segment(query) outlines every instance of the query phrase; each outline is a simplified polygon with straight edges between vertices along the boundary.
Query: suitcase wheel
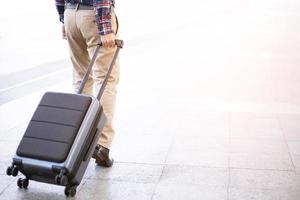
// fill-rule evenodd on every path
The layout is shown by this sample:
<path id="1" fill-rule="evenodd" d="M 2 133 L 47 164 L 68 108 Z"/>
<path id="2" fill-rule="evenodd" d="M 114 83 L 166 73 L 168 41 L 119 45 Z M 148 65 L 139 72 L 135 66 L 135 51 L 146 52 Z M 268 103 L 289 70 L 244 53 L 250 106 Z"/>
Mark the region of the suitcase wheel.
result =
<path id="1" fill-rule="evenodd" d="M 65 188 L 64 192 L 67 197 L 74 197 L 76 194 L 76 186 L 69 186 L 65 187 Z"/>
<path id="2" fill-rule="evenodd" d="M 26 179 L 19 178 L 17 182 L 18 187 L 21 188 L 27 189 L 29 184 L 29 179 L 25 178 Z"/>
<path id="3" fill-rule="evenodd" d="M 13 167 L 9 166 L 6 171 L 6 174 L 9 176 L 13 175 L 12 174 L 12 168 Z"/>
<path id="4" fill-rule="evenodd" d="M 58 174 L 60 175 L 56 175 L 55 178 L 55 183 L 59 185 L 67 185 L 68 183 L 68 177 L 65 175 L 64 175 Z"/>
<path id="5" fill-rule="evenodd" d="M 13 166 L 9 166 L 6 171 L 6 173 L 8 176 L 12 176 L 11 175 L 15 177 L 16 176 L 17 176 L 19 171 L 17 167 L 12 165 Z"/>
<path id="6" fill-rule="evenodd" d="M 14 175 L 14 177 L 18 175 L 18 171 L 19 171 L 17 167 L 15 165 L 13 168 L 12 166 L 11 173 L 13 177 Z"/>

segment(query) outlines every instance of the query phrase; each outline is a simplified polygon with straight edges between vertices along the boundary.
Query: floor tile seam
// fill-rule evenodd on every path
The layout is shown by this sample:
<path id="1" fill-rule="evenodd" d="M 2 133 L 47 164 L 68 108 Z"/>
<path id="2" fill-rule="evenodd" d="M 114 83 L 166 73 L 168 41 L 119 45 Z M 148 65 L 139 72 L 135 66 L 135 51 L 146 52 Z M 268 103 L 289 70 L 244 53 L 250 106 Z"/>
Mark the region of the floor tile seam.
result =
<path id="1" fill-rule="evenodd" d="M 203 148 L 199 147 L 187 147 L 183 146 L 182 150 L 187 151 L 193 151 L 199 153 L 199 155 L 210 154 L 228 154 L 230 153 L 229 148 L 230 148 L 228 144 L 227 146 L 223 148 L 223 151 L 222 149 L 218 149 L 218 147 L 214 148 L 216 147 Z M 170 150 L 171 152 L 176 150 L 180 148 L 177 146 L 175 146 L 171 149 Z"/>
<path id="2" fill-rule="evenodd" d="M 117 180 L 113 178 L 112 179 L 106 178 L 96 178 L 91 177 L 87 178 L 84 178 L 85 182 L 88 181 L 98 181 L 114 183 L 127 183 L 131 184 L 129 183 L 136 184 L 156 184 L 160 181 L 159 180 L 151 181 L 143 181 L 133 180 L 127 179 L 129 180 L 123 179 Z"/>
<path id="3" fill-rule="evenodd" d="M 187 166 L 185 165 L 174 165 L 166 164 L 168 158 L 170 153 L 174 146 L 174 142 L 176 135 L 175 133 L 172 138 L 172 140 L 171 144 L 168 149 L 167 154 L 164 161 L 163 168 L 161 172 L 160 176 L 153 190 L 153 192 L 151 196 L 151 200 L 153 200 L 156 192 L 157 190 L 157 188 L 162 179 L 164 173 L 167 166 Z"/>
<path id="4" fill-rule="evenodd" d="M 227 186 L 224 184 L 225 185 L 219 184 L 214 184 L 194 183 L 186 183 L 178 182 L 180 183 L 164 182 L 159 182 L 159 187 L 186 187 L 184 186 L 195 187 L 200 187 L 198 188 L 204 190 L 208 189 L 212 189 L 214 190 L 219 189 L 217 190 L 221 189 L 225 191 L 227 190 Z M 158 187 L 158 186 L 155 188 L 156 190 Z"/>
<path id="5" fill-rule="evenodd" d="M 239 154 L 237 153 L 244 154 L 258 154 L 267 155 L 278 154 L 280 155 L 285 154 L 289 154 L 289 153 L 288 149 L 286 152 L 286 150 L 282 151 L 241 151 L 236 150 L 234 151 L 230 151 L 229 154 Z"/>
<path id="6" fill-rule="evenodd" d="M 5 190 L 9 188 L 16 180 L 14 179 L 12 179 L 8 185 L 1 191 L 0 192 L 0 197 L 5 191 Z"/>
<path id="7" fill-rule="evenodd" d="M 169 149 L 169 145 L 156 145 L 156 146 L 149 144 L 141 145 L 143 144 L 137 145 L 133 145 L 130 143 L 126 143 L 128 144 L 118 144 L 118 147 L 122 149 L 123 148 L 130 146 L 130 149 L 140 149 L 138 150 L 143 149 L 143 150 L 146 149 L 152 149 L 161 150 L 168 151 Z"/>
<path id="8" fill-rule="evenodd" d="M 171 151 L 172 151 L 173 147 L 174 147 L 175 135 L 174 133 L 172 136 L 172 137 L 170 145 L 168 147 L 167 152 L 165 158 L 163 162 L 163 170 L 165 166 Z"/>
<path id="9" fill-rule="evenodd" d="M 151 198 L 151 200 L 153 200 L 157 190 L 159 183 L 161 183 L 162 178 L 164 173 L 165 167 L 164 167 L 162 171 L 161 175 L 156 184 L 153 191 Z M 183 186 L 203 186 L 203 184 L 189 183 L 177 183 L 179 184 L 174 184 L 178 187 Z M 206 189 L 207 187 L 211 188 L 210 187 L 214 189 L 215 190 L 216 188 L 227 189 L 225 185 L 225 187 L 221 185 L 205 185 Z M 173 183 L 164 183 L 167 185 L 174 185 Z"/>
<path id="10" fill-rule="evenodd" d="M 165 170 L 165 166 L 167 165 L 163 165 L 163 167 L 159 177 L 156 183 L 155 184 L 155 185 L 152 192 L 151 197 L 150 199 L 153 200 L 154 197 L 159 183 L 161 181 L 163 174 Z"/>
<path id="11" fill-rule="evenodd" d="M 228 167 L 224 167 L 212 166 L 194 165 L 187 165 L 173 164 L 169 164 L 151 163 L 134 162 L 127 162 L 115 161 L 115 163 L 130 164 L 142 165 L 155 166 L 165 166 L 163 165 L 170 167 L 168 166 L 177 167 L 194 167 L 208 169 L 224 169 L 228 170 Z"/>
<path id="12" fill-rule="evenodd" d="M 281 172 L 292 172 L 296 174 L 295 170 L 289 170 L 275 169 L 271 169 L 255 168 L 250 168 L 234 167 L 230 167 L 231 172 L 233 170 L 245 170 L 246 172 L 246 170 L 250 171 L 248 170 L 253 171 L 266 171 Z"/>
<path id="13" fill-rule="evenodd" d="M 143 181 L 125 180 L 119 180 L 111 179 L 93 178 L 84 178 L 85 182 L 88 181 L 100 181 L 104 182 L 119 183 L 125 183 L 142 184 L 155 184 L 155 188 L 160 183 L 161 183 L 162 178 L 163 174 L 162 172 L 161 176 L 154 181 Z M 205 185 L 209 187 L 218 188 L 227 189 L 227 184 L 211 184 L 209 185 Z M 176 183 L 176 185 L 187 185 L 198 186 L 202 186 L 205 184 L 201 183 L 202 184 L 196 183 Z M 171 185 L 174 183 L 170 182 L 165 182 L 162 184 Z"/>
<path id="14" fill-rule="evenodd" d="M 238 169 L 253 170 L 251 169 L 255 170 L 259 170 L 274 171 L 282 171 L 295 172 L 293 168 L 292 167 L 290 168 L 284 168 L 286 167 L 279 168 L 281 167 L 275 168 L 258 168 L 252 167 L 254 168 L 249 167 L 235 166 L 231 166 L 231 168 L 232 170 L 237 169 Z"/>
<path id="15" fill-rule="evenodd" d="M 261 187 L 241 186 L 235 187 L 237 186 L 233 186 L 229 189 L 238 190 L 249 190 L 254 191 L 252 190 L 258 191 L 256 190 L 263 191 L 275 191 L 286 190 L 284 191 L 288 190 L 289 192 L 289 190 L 294 191 L 294 190 L 298 191 L 298 189 L 297 188 L 287 187 L 267 187 L 265 186 Z"/>
<path id="16" fill-rule="evenodd" d="M 174 145 L 175 138 L 175 134 L 172 135 L 172 139 L 171 143 L 168 148 L 167 153 L 166 155 L 163 163 L 161 172 L 159 177 L 152 192 L 151 197 L 150 199 L 153 200 L 157 189 L 159 183 L 162 179 L 165 169 L 167 165 L 166 163 L 168 159 L 170 153 Z"/>
<path id="17" fill-rule="evenodd" d="M 296 166 L 293 160 L 293 158 L 291 152 L 289 148 L 288 142 L 285 131 L 284 127 L 282 123 L 282 120 L 278 117 L 280 116 L 277 116 L 277 120 L 279 125 L 279 127 L 283 135 L 285 144 L 287 149 L 288 149 L 289 157 L 295 172 L 296 172 Z"/>
<path id="18" fill-rule="evenodd" d="M 137 162 L 133 162 L 119 161 L 114 161 L 114 163 L 125 164 L 137 165 L 141 165 L 156 166 L 162 166 L 165 164 L 161 163 L 149 163 Z"/>
<path id="19" fill-rule="evenodd" d="M 136 184 L 149 185 L 153 185 L 152 190 L 151 198 L 149 199 L 153 199 L 156 193 L 158 186 L 160 182 L 161 181 L 153 182 L 137 182 L 129 181 L 105 180 L 98 180 L 99 181 L 107 182 L 109 185 L 109 183 L 113 183 L 118 184 L 118 183 L 122 184 L 126 183 L 131 184 Z M 203 186 L 204 190 L 206 188 L 210 188 L 215 190 L 216 189 L 225 189 L 226 191 L 226 185 L 225 187 L 221 185 L 207 185 L 209 186 L 203 184 L 187 183 L 182 183 L 177 184 L 169 183 L 170 184 L 162 185 L 163 186 L 176 185 L 176 187 L 185 186 L 191 186 L 196 187 Z M 79 191 L 81 191 L 85 184 L 89 181 L 97 181 L 97 180 L 91 179 L 86 179 L 85 183 L 82 185 Z"/>

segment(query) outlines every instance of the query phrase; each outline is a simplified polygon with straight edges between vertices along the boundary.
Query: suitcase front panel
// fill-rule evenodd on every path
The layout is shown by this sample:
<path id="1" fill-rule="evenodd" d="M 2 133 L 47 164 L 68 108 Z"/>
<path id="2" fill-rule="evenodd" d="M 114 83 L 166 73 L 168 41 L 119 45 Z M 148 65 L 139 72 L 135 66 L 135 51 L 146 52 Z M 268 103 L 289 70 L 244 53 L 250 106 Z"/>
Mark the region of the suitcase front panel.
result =
<path id="1" fill-rule="evenodd" d="M 81 95 L 58 93 L 46 93 L 43 97 L 30 122 L 17 150 L 17 155 L 19 156 L 60 163 L 66 160 L 68 154 L 87 111 L 92 100 L 90 97 Z"/>

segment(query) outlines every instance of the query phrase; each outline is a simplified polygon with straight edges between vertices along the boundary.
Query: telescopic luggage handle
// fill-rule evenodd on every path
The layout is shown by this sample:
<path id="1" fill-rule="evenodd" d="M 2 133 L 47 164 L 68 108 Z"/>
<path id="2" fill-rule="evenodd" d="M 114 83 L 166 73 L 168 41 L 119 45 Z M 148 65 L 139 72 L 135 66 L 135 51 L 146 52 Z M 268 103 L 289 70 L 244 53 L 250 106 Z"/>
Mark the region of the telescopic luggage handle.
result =
<path id="1" fill-rule="evenodd" d="M 117 48 L 110 65 L 107 73 L 99 91 L 97 95 L 97 99 L 100 100 L 105 88 L 109 77 L 118 55 L 121 48 L 123 48 L 124 43 L 123 40 L 115 40 L 115 45 L 116 43 Z M 77 92 L 77 94 L 81 94 L 88 79 L 89 75 L 91 71 L 95 61 L 100 48 L 102 45 L 102 43 L 99 43 L 93 55 L 86 72 L 83 79 Z"/>

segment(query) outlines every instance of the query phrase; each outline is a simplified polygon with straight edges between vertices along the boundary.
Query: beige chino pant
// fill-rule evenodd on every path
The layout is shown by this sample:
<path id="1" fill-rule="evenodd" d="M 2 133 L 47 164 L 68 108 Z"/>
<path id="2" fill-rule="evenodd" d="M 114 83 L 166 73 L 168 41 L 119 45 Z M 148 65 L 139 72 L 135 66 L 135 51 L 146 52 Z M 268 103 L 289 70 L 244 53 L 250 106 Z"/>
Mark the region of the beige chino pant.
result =
<path id="1" fill-rule="evenodd" d="M 76 92 L 79 87 L 92 56 L 100 39 L 99 33 L 97 28 L 94 10 L 86 10 L 66 9 L 64 15 L 64 21 L 69 47 L 70 55 L 73 66 L 73 85 Z M 116 98 L 116 89 L 119 79 L 119 61 L 117 59 L 107 83 L 106 88 L 100 102 L 104 108 L 104 112 L 107 118 L 107 121 L 99 140 L 98 143 L 109 149 L 111 145 L 114 135 L 113 120 Z M 92 72 L 85 86 L 83 93 L 91 95 L 96 95 L 99 90 L 102 83 L 107 72 L 115 51 L 115 48 L 105 48 L 101 47 L 92 70 Z M 115 14 L 112 11 L 112 27 L 114 32 L 117 33 L 117 23 Z"/>

